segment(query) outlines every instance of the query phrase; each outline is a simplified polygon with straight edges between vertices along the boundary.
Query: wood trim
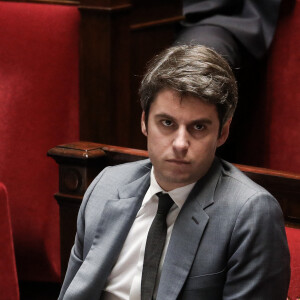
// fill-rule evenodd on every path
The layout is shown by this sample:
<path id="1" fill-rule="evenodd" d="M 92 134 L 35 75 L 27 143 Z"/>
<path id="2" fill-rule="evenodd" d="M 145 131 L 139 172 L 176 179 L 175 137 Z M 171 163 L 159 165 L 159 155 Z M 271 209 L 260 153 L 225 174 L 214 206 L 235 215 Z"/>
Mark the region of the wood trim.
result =
<path id="1" fill-rule="evenodd" d="M 105 152 L 103 151 L 101 147 L 103 145 L 99 144 L 90 142 L 76 142 L 74 143 L 59 145 L 53 148 L 48 151 L 48 156 L 50 156 L 54 158 L 54 159 L 63 158 L 71 158 L 81 160 L 86 160 L 96 158 L 98 158 L 102 156 L 105 156 Z"/>
<path id="2" fill-rule="evenodd" d="M 133 30 L 139 30 L 151 27 L 159 26 L 163 25 L 172 24 L 180 21 L 184 19 L 182 16 L 174 16 L 176 17 L 171 17 L 169 18 L 152 21 L 143 23 L 134 24 L 130 26 L 130 29 Z"/>
<path id="3" fill-rule="evenodd" d="M 73 203 L 78 204 L 80 205 L 82 201 L 82 197 L 80 196 L 75 196 L 77 195 L 71 196 L 67 194 L 59 193 L 55 193 L 54 196 L 57 201 L 59 204 L 67 202 L 69 203 Z"/>
<path id="4" fill-rule="evenodd" d="M 96 3 L 94 4 L 84 4 L 84 0 L 0 0 L 2 2 L 11 2 L 28 3 L 49 4 L 63 5 L 78 6 L 79 9 L 82 9 L 93 10 L 111 12 L 118 11 L 131 8 L 133 6 L 129 3 L 119 4 L 111 4 L 108 6 L 104 6 L 106 5 Z"/>
<path id="5" fill-rule="evenodd" d="M 114 12 L 118 12 L 124 10 L 130 9 L 133 6 L 130 4 L 123 4 L 121 5 L 117 5 L 109 7 L 103 6 L 84 5 L 79 5 L 79 10 L 88 10 L 101 11 L 113 13 Z"/>
<path id="6" fill-rule="evenodd" d="M 140 156 L 143 158 L 147 158 L 148 156 L 148 152 L 149 151 L 130 148 L 123 147 L 107 145 L 103 144 L 99 144 L 102 150 L 106 152 L 114 153 L 115 152 L 129 155 L 134 156 Z"/>
<path id="7" fill-rule="evenodd" d="M 1 2 L 7 2 L 24 3 L 28 3 L 43 4 L 47 4 L 52 5 L 50 4 L 58 5 L 62 5 L 77 6 L 81 3 L 80 2 L 75 0 L 13 0 L 15 1 L 7 0 L 1 0 Z"/>
<path id="8" fill-rule="evenodd" d="M 279 171 L 265 168 L 250 166 L 242 165 L 238 164 L 234 164 L 235 166 L 244 172 L 250 172 L 259 174 L 263 173 L 267 175 L 279 177 L 284 177 L 293 179 L 298 180 L 300 180 L 300 174 L 292 173 L 293 172 Z"/>

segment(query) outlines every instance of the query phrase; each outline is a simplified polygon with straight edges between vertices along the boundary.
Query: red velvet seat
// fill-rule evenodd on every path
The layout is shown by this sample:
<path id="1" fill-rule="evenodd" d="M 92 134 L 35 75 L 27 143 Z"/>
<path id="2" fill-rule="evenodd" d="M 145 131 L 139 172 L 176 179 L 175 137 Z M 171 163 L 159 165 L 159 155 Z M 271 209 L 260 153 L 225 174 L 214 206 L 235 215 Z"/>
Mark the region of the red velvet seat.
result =
<path id="1" fill-rule="evenodd" d="M 267 73 L 266 84 L 266 94 L 265 103 L 266 119 L 267 123 L 265 125 L 267 144 L 264 150 L 265 159 L 267 167 L 294 172 L 300 172 L 300 117 L 300 91 L 299 87 L 300 83 L 300 40 L 299 36 L 300 28 L 300 0 L 283 0 L 281 10 L 278 26 L 273 45 L 271 50 Z"/>
<path id="2" fill-rule="evenodd" d="M 300 40 L 299 36 L 300 28 L 300 0 L 282 0 L 278 25 L 272 45 L 268 55 L 267 62 L 266 74 L 264 74 L 263 93 L 255 108 L 251 132 L 247 133 L 248 144 L 243 154 L 247 157 L 258 156 L 262 166 L 267 168 L 299 173 L 300 171 L 300 117 L 299 119 L 300 111 Z"/>
<path id="3" fill-rule="evenodd" d="M 0 114 L 0 177 L 7 188 L 9 196 L 17 264 L 19 279 L 29 281 L 60 281 L 59 229 L 59 217 L 58 206 L 53 197 L 58 180 L 57 169 L 46 156 L 47 150 L 57 144 L 66 141 L 73 141 L 79 138 L 79 112 L 78 61 L 79 27 L 80 15 L 77 7 L 73 6 L 0 1 L 0 99 L 1 103 Z"/>
<path id="4" fill-rule="evenodd" d="M 0 182 L 0 241 L 0 258 L 0 298 L 7 300 L 19 300 L 18 282 L 16 269 L 14 249 L 10 213 L 8 200 L 6 188 L 3 183 Z"/>
<path id="5" fill-rule="evenodd" d="M 289 247 L 290 251 L 291 259 L 291 278 L 289 290 L 288 295 L 290 300 L 296 300 L 300 299 L 300 229 L 286 227 L 286 230 Z"/>

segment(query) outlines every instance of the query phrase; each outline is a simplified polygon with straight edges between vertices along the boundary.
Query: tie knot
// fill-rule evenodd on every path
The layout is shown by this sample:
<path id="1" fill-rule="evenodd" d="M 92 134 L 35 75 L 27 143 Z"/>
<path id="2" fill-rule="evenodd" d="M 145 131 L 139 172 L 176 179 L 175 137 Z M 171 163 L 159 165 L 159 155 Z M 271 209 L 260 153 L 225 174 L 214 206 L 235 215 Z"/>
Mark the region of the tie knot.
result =
<path id="1" fill-rule="evenodd" d="M 171 207 L 174 203 L 174 202 L 170 196 L 166 193 L 159 192 L 158 194 L 157 192 L 158 200 L 159 198 L 157 214 L 167 215 Z"/>

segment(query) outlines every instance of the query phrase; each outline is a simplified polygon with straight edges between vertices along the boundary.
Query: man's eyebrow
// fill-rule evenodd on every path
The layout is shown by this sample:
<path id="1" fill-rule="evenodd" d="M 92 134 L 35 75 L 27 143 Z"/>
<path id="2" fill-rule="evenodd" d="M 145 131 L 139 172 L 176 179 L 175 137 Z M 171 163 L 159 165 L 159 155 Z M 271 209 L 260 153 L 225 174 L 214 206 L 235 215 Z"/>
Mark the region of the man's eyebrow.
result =
<path id="1" fill-rule="evenodd" d="M 212 124 L 212 120 L 208 118 L 201 118 L 193 120 L 192 120 L 188 123 L 193 124 L 197 124 L 202 123 L 200 124 L 205 124 L 209 125 Z M 170 115 L 169 115 L 166 113 L 160 113 L 155 115 L 155 118 L 163 118 L 172 120 L 176 120 L 175 118 Z"/>
<path id="2" fill-rule="evenodd" d="M 204 124 L 208 124 L 208 125 L 212 124 L 212 120 L 207 118 L 201 118 L 199 119 L 193 120 L 189 123 L 194 124 L 199 123 Z"/>
<path id="3" fill-rule="evenodd" d="M 158 113 L 160 114 L 156 114 L 155 117 L 156 118 L 160 118 L 173 119 L 171 120 L 175 119 L 171 116 L 165 113 Z"/>

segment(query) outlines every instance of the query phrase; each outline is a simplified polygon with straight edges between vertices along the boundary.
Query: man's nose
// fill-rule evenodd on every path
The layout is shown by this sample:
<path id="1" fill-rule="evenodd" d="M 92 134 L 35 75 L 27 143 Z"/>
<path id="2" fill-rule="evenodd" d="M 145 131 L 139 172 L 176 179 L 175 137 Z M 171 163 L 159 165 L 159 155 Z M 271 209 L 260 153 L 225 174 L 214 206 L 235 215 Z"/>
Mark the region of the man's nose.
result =
<path id="1" fill-rule="evenodd" d="M 178 154 L 185 154 L 187 151 L 189 147 L 190 142 L 189 141 L 189 135 L 186 129 L 184 128 L 179 128 L 175 134 L 175 136 L 173 142 L 173 147 L 176 152 L 178 152 Z"/>

